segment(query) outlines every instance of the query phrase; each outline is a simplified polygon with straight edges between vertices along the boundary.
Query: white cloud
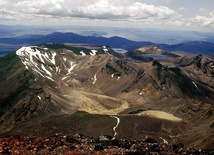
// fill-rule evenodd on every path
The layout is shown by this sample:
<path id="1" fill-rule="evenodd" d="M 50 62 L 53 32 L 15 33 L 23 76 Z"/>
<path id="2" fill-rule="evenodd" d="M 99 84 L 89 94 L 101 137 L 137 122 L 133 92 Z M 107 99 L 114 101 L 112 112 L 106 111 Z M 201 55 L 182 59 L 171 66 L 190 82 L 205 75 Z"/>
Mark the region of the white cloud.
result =
<path id="1" fill-rule="evenodd" d="M 164 24 L 174 26 L 183 27 L 188 27 L 192 25 L 192 23 L 191 22 L 184 19 L 175 19 L 177 20 L 167 22 L 167 23 Z"/>
<path id="2" fill-rule="evenodd" d="M 200 8 L 199 11 L 202 12 L 207 12 L 207 9 L 203 8 Z"/>
<path id="3" fill-rule="evenodd" d="M 29 0 L 27 1 L 19 1 L 19 2 L 15 4 L 15 8 L 20 11 L 23 12 L 31 14 L 33 13 L 48 12 L 53 12 L 58 10 L 63 8 L 62 7 L 61 5 L 63 4 L 64 0 L 50 0 L 46 1 L 42 0 Z"/>
<path id="4" fill-rule="evenodd" d="M 3 6 L 8 5 L 9 2 L 5 0 L 1 0 L 0 3 L 1 8 Z"/>
<path id="5" fill-rule="evenodd" d="M 208 27 L 214 27 L 214 18 L 212 17 L 213 18 L 208 18 L 204 16 L 196 16 L 194 19 L 197 24 Z"/>
<path id="6" fill-rule="evenodd" d="M 3 20 L 9 21 L 9 20 L 13 19 L 14 13 L 8 11 L 4 9 L 0 9 L 0 19 Z"/>
<path id="7" fill-rule="evenodd" d="M 96 3 L 86 6 L 82 7 L 78 7 L 78 13 L 84 17 L 89 18 L 94 18 L 103 19 L 107 18 L 120 19 L 146 19 L 151 18 L 166 19 L 176 15 L 176 12 L 164 6 L 160 6 L 148 5 L 144 3 L 135 2 L 129 5 L 122 5 L 124 4 L 117 5 L 113 5 L 117 3 L 113 3 L 113 4 L 106 0 L 101 0 Z"/>
<path id="8" fill-rule="evenodd" d="M 77 1 L 71 0 L 20 0 L 15 2 L 11 0 L 9 1 L 5 0 L 4 5 L 8 5 L 10 1 L 10 7 L 21 17 L 22 15 L 31 16 L 33 20 L 34 17 L 41 18 L 44 16 L 48 16 L 54 18 L 62 17 L 63 18 L 86 18 L 90 19 L 111 20 L 146 20 L 150 18 L 165 19 L 171 18 L 177 14 L 175 11 L 164 6 L 156 6 L 138 2 L 134 2 L 133 0 L 122 0 L 124 1 L 116 0 L 87 0 L 89 1 L 79 0 Z M 15 16 L 14 19 L 18 17 L 19 16 Z M 3 3 L 1 0 L 0 4 Z"/>
<path id="9" fill-rule="evenodd" d="M 214 17 L 214 11 L 212 12 L 211 12 L 208 14 L 212 17 Z"/>
<path id="10" fill-rule="evenodd" d="M 207 27 L 211 27 L 214 28 L 214 12 L 210 12 L 209 15 L 209 17 L 203 16 L 199 16 L 199 15 L 194 18 L 193 20 L 196 24 Z"/>
<path id="11" fill-rule="evenodd" d="M 81 0 L 0 0 L 0 24 L 5 21 L 5 23 L 8 21 L 14 22 L 15 24 L 24 22 L 27 23 L 40 23 L 40 21 L 46 21 L 51 24 L 53 22 L 63 24 L 63 22 L 68 23 L 80 22 L 85 24 L 92 23 L 104 24 L 108 23 L 118 25 L 135 25 L 139 24 L 155 25 L 158 27 L 161 25 L 170 26 L 187 27 L 195 25 L 202 27 L 214 27 L 214 12 L 207 13 L 209 9 L 206 9 L 206 6 L 199 6 L 196 11 L 192 9 L 190 5 L 183 5 L 183 2 L 181 6 L 186 6 L 184 7 L 175 7 L 174 5 L 176 1 L 174 0 L 126 0 Z M 190 14 L 188 10 L 193 10 Z M 176 9 L 178 13 L 174 10 L 172 8 Z M 197 11 L 198 16 L 195 16 Z M 116 20 L 117 24 L 114 23 Z"/>
<path id="12" fill-rule="evenodd" d="M 210 12 L 207 16 L 203 15 L 198 15 L 192 18 L 185 18 L 182 16 L 181 16 L 173 21 L 171 20 L 166 22 L 165 25 L 177 26 L 182 27 L 188 27 L 193 26 L 191 27 L 196 27 L 200 26 L 198 27 L 214 28 L 214 11 L 212 12 Z"/>
<path id="13" fill-rule="evenodd" d="M 164 6 L 159 6 L 157 7 L 153 5 L 149 5 L 142 3 L 137 3 L 137 2 L 133 4 L 132 5 L 125 8 L 123 9 L 126 10 L 127 16 L 133 17 L 141 19 L 141 18 L 145 19 L 143 18 L 149 18 L 153 17 L 161 19 L 166 19 L 176 15 L 176 12 Z"/>

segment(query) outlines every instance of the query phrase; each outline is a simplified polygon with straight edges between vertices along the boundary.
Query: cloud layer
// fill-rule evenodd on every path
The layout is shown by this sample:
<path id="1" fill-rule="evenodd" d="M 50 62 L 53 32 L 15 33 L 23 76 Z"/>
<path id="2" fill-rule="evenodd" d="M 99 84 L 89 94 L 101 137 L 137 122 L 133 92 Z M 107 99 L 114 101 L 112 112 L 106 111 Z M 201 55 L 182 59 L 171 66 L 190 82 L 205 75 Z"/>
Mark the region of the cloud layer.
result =
<path id="1" fill-rule="evenodd" d="M 83 20 L 85 19 L 89 21 L 93 20 L 94 21 L 116 21 L 130 23 L 134 22 L 138 23 L 142 23 L 146 22 L 152 24 L 166 25 L 177 26 L 183 26 L 187 27 L 195 25 L 214 28 L 214 12 L 210 12 L 208 16 L 202 15 L 196 15 L 190 18 L 187 18 L 179 12 L 187 10 L 186 7 L 179 7 L 177 11 L 173 9 L 166 6 L 149 4 L 144 2 L 132 0 L 86 0 L 88 1 L 82 0 L 22 0 L 5 0 L 0 2 L 0 20 L 5 22 L 8 21 L 14 22 L 15 21 L 19 22 L 24 21 L 35 21 L 48 21 L 57 20 L 61 22 L 66 21 L 79 20 Z M 171 3 L 168 1 L 164 3 Z"/>
<path id="2" fill-rule="evenodd" d="M 208 17 L 204 16 L 199 16 L 199 15 L 194 18 L 194 21 L 198 24 L 206 27 L 210 27 L 214 28 L 214 12 L 210 12 Z"/>
<path id="3" fill-rule="evenodd" d="M 160 6 L 148 5 L 144 3 L 137 2 L 133 2 L 128 0 L 120 2 L 118 0 L 112 1 L 114 0 L 99 0 L 95 1 L 91 0 L 85 2 L 82 0 L 76 2 L 69 0 L 51 0 L 47 1 L 41 0 L 23 0 L 16 3 L 10 3 L 18 14 L 26 14 L 34 16 L 37 15 L 48 15 L 53 17 L 57 17 L 61 16 L 67 18 L 65 17 L 86 18 L 94 19 L 123 20 L 142 19 L 142 20 L 150 18 L 167 19 L 172 16 L 176 15 L 176 12 L 164 6 Z M 10 16 L 13 12 L 7 10 Z M 6 10 L 5 11 L 6 14 Z"/>

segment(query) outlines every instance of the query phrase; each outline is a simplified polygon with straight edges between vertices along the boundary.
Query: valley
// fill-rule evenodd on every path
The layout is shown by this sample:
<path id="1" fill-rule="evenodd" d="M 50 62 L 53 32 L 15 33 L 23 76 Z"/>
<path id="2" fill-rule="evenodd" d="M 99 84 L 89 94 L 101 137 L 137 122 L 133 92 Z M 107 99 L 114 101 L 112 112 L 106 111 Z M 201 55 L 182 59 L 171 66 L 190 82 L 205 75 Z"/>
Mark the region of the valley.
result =
<path id="1" fill-rule="evenodd" d="M 0 59 L 0 105 L 1 109 L 0 114 L 0 135 L 10 135 L 17 132 L 24 135 L 50 136 L 56 133 L 73 134 L 79 133 L 90 136 L 97 137 L 101 135 L 109 135 L 118 139 L 141 140 L 148 135 L 158 139 L 161 137 L 172 144 L 177 143 L 183 143 L 186 147 L 207 148 L 212 149 L 214 142 L 213 136 L 214 130 L 213 126 L 214 112 L 214 107 L 213 103 L 214 99 L 214 63 L 211 57 L 202 55 L 182 54 L 178 52 L 169 53 L 164 50 L 154 46 L 145 46 L 123 54 L 116 52 L 107 46 L 64 43 L 56 44 L 50 43 L 37 46 L 29 46 L 23 47 L 12 53 Z M 143 54 L 170 55 L 172 58 L 148 58 Z"/>

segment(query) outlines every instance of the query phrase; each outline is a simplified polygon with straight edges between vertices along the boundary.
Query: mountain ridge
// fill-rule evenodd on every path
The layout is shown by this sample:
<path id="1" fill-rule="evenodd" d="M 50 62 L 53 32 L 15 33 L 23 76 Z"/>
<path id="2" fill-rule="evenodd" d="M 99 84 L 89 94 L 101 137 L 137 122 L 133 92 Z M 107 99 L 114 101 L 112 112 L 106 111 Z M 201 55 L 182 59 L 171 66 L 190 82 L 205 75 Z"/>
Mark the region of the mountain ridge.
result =
<path id="1" fill-rule="evenodd" d="M 201 147 L 212 146 L 213 140 L 208 140 L 213 132 L 212 124 L 214 115 L 213 110 L 214 91 L 213 84 L 213 61 L 205 56 L 196 56 L 192 55 L 184 56 L 180 56 L 168 59 L 163 59 L 157 58 L 147 62 L 139 61 L 116 54 L 110 47 L 67 43 L 63 44 L 53 44 L 49 43 L 38 46 L 25 46 L 10 54 L 0 59 L 0 90 L 1 94 L 0 103 L 1 109 L 0 124 L 1 134 L 12 133 L 19 131 L 29 133 L 44 132 L 59 132 L 69 130 L 70 126 L 80 125 L 79 129 L 83 134 L 95 136 L 99 133 L 111 133 L 109 128 L 101 128 L 95 119 L 99 120 L 100 124 L 110 123 L 115 120 L 109 116 L 116 116 L 120 118 L 120 122 L 117 133 L 118 138 L 124 138 L 133 139 L 137 138 L 139 134 L 143 136 L 147 134 L 157 137 L 163 136 L 168 140 L 172 140 L 170 136 L 177 136 L 178 140 L 186 145 Z M 176 120 L 169 120 L 160 118 L 159 115 L 173 115 Z M 60 124 L 69 116 L 70 123 L 63 124 L 63 129 Z M 160 51 L 157 47 L 152 47 L 151 52 Z M 27 122 L 31 121 L 30 130 Z M 200 134 L 200 139 L 194 136 Z M 93 131 L 98 129 L 97 134 Z M 79 125 L 78 120 L 82 120 Z M 206 144 L 202 142 L 206 140 Z"/>
<path id="2" fill-rule="evenodd" d="M 104 45 L 108 46 L 112 48 L 121 48 L 130 51 L 142 46 L 153 45 L 163 49 L 169 52 L 176 51 L 184 51 L 192 53 L 200 54 L 213 55 L 214 53 L 214 44 L 203 41 L 191 41 L 189 42 L 172 45 L 162 44 L 158 44 L 151 42 L 150 42 L 140 41 L 142 42 L 129 40 L 128 39 L 116 36 L 108 38 L 104 37 L 86 36 L 84 36 L 77 34 L 69 32 L 66 33 L 56 32 L 51 34 L 45 35 L 38 35 L 26 36 L 10 38 L 0 38 L 0 44 L 4 45 L 5 43 L 8 46 L 13 45 L 20 46 L 20 47 L 24 45 L 36 45 L 53 42 L 54 43 L 64 43 L 66 42 L 79 43 L 99 45 Z M 4 46 L 0 47 L 3 48 Z"/>

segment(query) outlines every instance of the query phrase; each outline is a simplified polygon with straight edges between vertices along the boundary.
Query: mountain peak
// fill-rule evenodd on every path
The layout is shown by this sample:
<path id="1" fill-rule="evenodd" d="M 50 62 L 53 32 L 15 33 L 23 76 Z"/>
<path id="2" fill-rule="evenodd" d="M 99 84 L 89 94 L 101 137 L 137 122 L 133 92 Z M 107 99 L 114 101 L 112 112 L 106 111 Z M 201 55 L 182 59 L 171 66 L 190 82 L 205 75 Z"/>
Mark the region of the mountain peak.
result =
<path id="1" fill-rule="evenodd" d="M 136 49 L 135 52 L 136 50 L 142 52 L 144 54 L 153 54 L 162 55 L 166 53 L 166 51 L 164 51 L 164 50 L 152 45 L 148 46 L 144 46 Z"/>
<path id="2" fill-rule="evenodd" d="M 111 134 L 116 138 L 140 139 L 139 134 L 143 133 L 150 134 L 157 137 L 165 137 L 170 141 L 174 141 L 169 136 L 175 137 L 182 140 L 187 145 L 193 145 L 203 144 L 205 147 L 214 143 L 210 140 L 206 140 L 212 135 L 213 111 L 214 90 L 213 71 L 213 61 L 203 56 L 184 56 L 169 58 L 144 58 L 150 61 L 135 61 L 141 56 L 143 52 L 159 54 L 158 52 L 165 54 L 165 51 L 153 46 L 141 47 L 133 51 L 126 53 L 124 57 L 105 45 L 97 45 L 66 43 L 62 44 L 48 43 L 37 46 L 26 46 L 19 49 L 15 52 L 0 59 L 0 130 L 0 134 L 13 133 L 17 131 L 23 132 L 27 134 L 34 132 L 41 133 L 49 133 L 67 131 L 77 132 L 93 136 L 98 136 L 104 133 Z M 102 125 L 108 125 L 108 127 L 101 128 Z M 176 116 L 169 119 L 166 118 L 170 116 Z M 137 50 L 140 54 L 135 53 Z M 203 143 L 205 140 L 207 144 Z"/>

